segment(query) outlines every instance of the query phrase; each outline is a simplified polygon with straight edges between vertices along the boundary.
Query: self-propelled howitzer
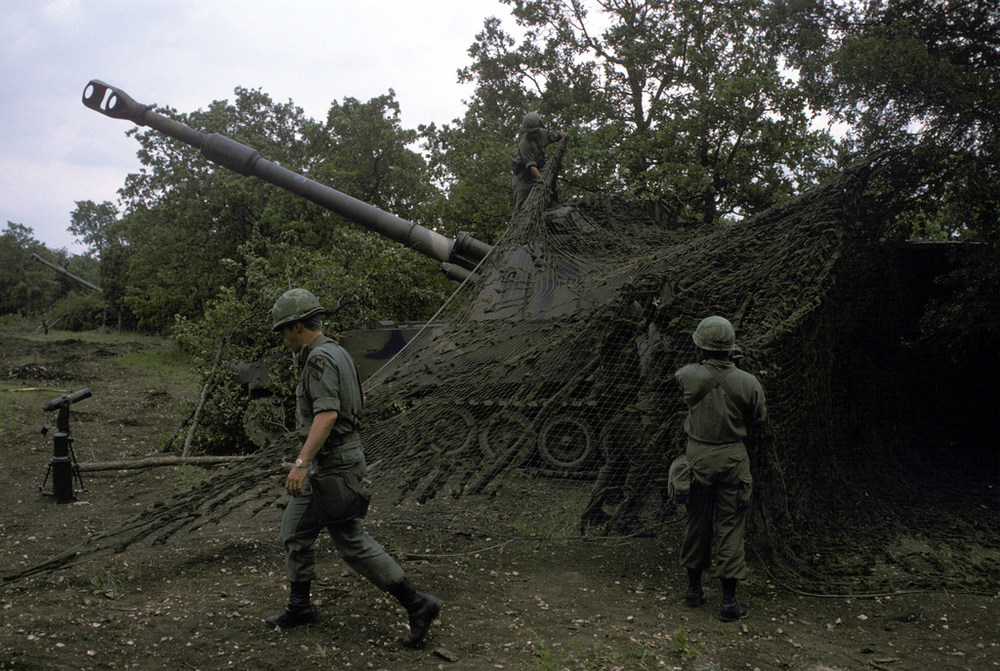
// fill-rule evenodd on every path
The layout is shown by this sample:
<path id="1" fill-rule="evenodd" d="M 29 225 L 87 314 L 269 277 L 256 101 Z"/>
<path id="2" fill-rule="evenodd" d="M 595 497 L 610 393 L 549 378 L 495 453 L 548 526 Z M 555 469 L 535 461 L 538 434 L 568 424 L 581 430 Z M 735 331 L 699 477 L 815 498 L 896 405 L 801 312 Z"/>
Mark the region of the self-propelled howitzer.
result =
<path id="1" fill-rule="evenodd" d="M 128 120 L 138 125 L 147 126 L 198 149 L 208 160 L 246 176 L 253 175 L 311 201 L 367 228 L 441 262 L 442 271 L 449 277 L 460 281 L 466 279 L 493 247 L 461 232 L 453 239 L 392 214 L 280 166 L 262 157 L 257 150 L 217 133 L 206 134 L 154 111 L 151 105 L 138 103 L 122 90 L 97 80 L 91 80 L 85 88 L 82 99 L 85 106 L 112 118 Z"/>

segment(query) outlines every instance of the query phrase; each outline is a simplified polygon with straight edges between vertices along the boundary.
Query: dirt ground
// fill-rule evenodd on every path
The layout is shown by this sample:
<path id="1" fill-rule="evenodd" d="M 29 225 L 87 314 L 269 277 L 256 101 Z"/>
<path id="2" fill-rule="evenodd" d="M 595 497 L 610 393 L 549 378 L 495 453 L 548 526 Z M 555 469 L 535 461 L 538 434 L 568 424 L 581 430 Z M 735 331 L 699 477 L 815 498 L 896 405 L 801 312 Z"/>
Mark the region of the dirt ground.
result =
<path id="1" fill-rule="evenodd" d="M 543 534 L 545 522 L 579 491 L 580 484 L 538 480 L 526 486 L 519 510 L 499 509 L 496 502 L 469 499 L 435 510 L 432 503 L 417 517 L 384 503 L 372 509 L 368 528 L 403 564 L 415 584 L 440 596 L 446 605 L 423 650 L 402 648 L 406 616 L 392 601 L 346 569 L 324 541 L 319 560 L 320 581 L 314 587 L 322 618 L 315 626 L 284 632 L 267 630 L 261 619 L 281 608 L 286 596 L 278 534 L 279 506 L 250 520 L 235 519 L 160 547 L 128 551 L 5 584 L 0 589 L 0 669 L 515 669 L 682 669 L 686 670 L 775 669 L 835 670 L 1000 669 L 1000 593 L 935 590 L 854 597 L 813 597 L 787 589 L 755 558 L 741 595 L 752 611 L 743 622 L 724 624 L 717 619 L 718 590 L 709 582 L 708 604 L 693 610 L 682 605 L 684 584 L 677 562 L 681 522 L 669 519 L 656 538 L 587 538 Z M 11 576 L 80 543 L 219 470 L 186 466 L 85 472 L 75 502 L 59 505 L 39 491 L 53 450 L 52 434 L 40 435 L 40 425 L 56 418 L 40 409 L 47 399 L 88 386 L 94 395 L 70 409 L 75 455 L 81 463 L 136 459 L 160 450 L 198 397 L 197 381 L 178 379 L 135 365 L 135 355 L 165 349 L 169 344 L 156 341 L 83 342 L 63 333 L 35 339 L 0 333 L 0 575 Z"/>

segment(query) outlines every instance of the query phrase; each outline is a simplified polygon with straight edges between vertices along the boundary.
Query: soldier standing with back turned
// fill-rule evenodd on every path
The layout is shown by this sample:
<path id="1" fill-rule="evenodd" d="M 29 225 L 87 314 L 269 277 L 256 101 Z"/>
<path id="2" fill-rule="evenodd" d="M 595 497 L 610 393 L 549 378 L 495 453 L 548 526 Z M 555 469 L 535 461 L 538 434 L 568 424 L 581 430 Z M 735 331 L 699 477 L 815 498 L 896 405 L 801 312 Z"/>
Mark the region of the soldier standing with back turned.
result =
<path id="1" fill-rule="evenodd" d="M 313 293 L 297 287 L 279 297 L 271 310 L 273 330 L 281 333 L 282 340 L 294 353 L 300 376 L 296 392 L 298 426 L 309 432 L 284 485 L 291 498 L 282 517 L 281 534 L 286 560 L 286 574 L 290 584 L 290 600 L 283 612 L 265 618 L 268 627 L 290 628 L 315 622 L 319 616 L 310 599 L 310 585 L 315 576 L 315 542 L 323 527 L 329 531 L 339 555 L 357 572 L 398 600 L 408 613 L 410 630 L 402 643 L 410 648 L 421 644 L 443 604 L 435 596 L 417 591 L 405 577 L 403 570 L 364 529 L 363 521 L 370 499 L 364 480 L 366 469 L 359 429 L 363 397 L 357 370 L 349 354 L 334 340 L 323 335 L 319 317 L 325 312 Z"/>
<path id="2" fill-rule="evenodd" d="M 737 368 L 730 358 L 735 346 L 735 332 L 731 323 L 723 317 L 711 316 L 701 320 L 692 336 L 703 357 L 701 363 L 684 366 L 675 373 L 689 410 L 684 429 L 688 435 L 686 455 L 690 463 L 691 479 L 687 511 L 687 527 L 681 553 L 681 564 L 687 568 L 688 585 L 684 600 L 688 606 L 695 607 L 704 602 L 702 575 L 714 558 L 722 589 L 721 620 L 728 622 L 747 616 L 748 608 L 736 600 L 737 582 L 746 578 L 744 536 L 752 489 L 752 481 L 749 459 L 744 442 L 748 424 L 756 425 L 764 422 L 767 416 L 763 388 L 754 376 Z"/>

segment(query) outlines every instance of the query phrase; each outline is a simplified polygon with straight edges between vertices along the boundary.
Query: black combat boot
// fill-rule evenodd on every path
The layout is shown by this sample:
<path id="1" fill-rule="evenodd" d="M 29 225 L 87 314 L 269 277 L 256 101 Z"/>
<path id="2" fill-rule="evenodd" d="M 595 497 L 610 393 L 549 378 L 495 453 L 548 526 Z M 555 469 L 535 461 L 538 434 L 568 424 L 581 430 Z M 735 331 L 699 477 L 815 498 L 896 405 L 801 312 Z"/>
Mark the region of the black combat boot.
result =
<path id="1" fill-rule="evenodd" d="M 310 581 L 290 583 L 290 591 L 289 602 L 283 612 L 265 618 L 264 623 L 270 628 L 278 627 L 282 629 L 288 629 L 317 622 L 318 616 L 317 610 L 310 600 Z"/>
<path id="2" fill-rule="evenodd" d="M 736 600 L 736 588 L 737 580 L 730 578 L 721 578 L 723 596 L 720 614 L 720 619 L 724 622 L 732 622 L 747 617 L 749 612 L 748 607 Z"/>
<path id="3" fill-rule="evenodd" d="M 688 584 L 684 599 L 686 605 L 693 608 L 701 605 L 705 601 L 704 592 L 702 584 L 702 570 L 687 568 Z"/>
<path id="4" fill-rule="evenodd" d="M 390 588 L 389 592 L 407 611 L 409 618 L 409 632 L 402 642 L 405 647 L 417 647 L 423 642 L 433 621 L 440 613 L 443 603 L 440 599 L 432 595 L 419 592 L 405 579 Z"/>

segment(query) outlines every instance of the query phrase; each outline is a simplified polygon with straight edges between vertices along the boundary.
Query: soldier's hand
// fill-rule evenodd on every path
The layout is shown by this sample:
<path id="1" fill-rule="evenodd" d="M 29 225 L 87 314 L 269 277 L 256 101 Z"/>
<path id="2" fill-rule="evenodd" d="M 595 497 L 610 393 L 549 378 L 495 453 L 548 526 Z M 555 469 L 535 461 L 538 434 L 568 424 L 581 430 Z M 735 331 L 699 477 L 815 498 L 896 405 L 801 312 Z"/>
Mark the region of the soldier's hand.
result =
<path id="1" fill-rule="evenodd" d="M 287 493 L 292 496 L 301 496 L 303 484 L 307 476 L 307 469 L 300 467 L 293 467 L 288 474 L 285 485 Z"/>

